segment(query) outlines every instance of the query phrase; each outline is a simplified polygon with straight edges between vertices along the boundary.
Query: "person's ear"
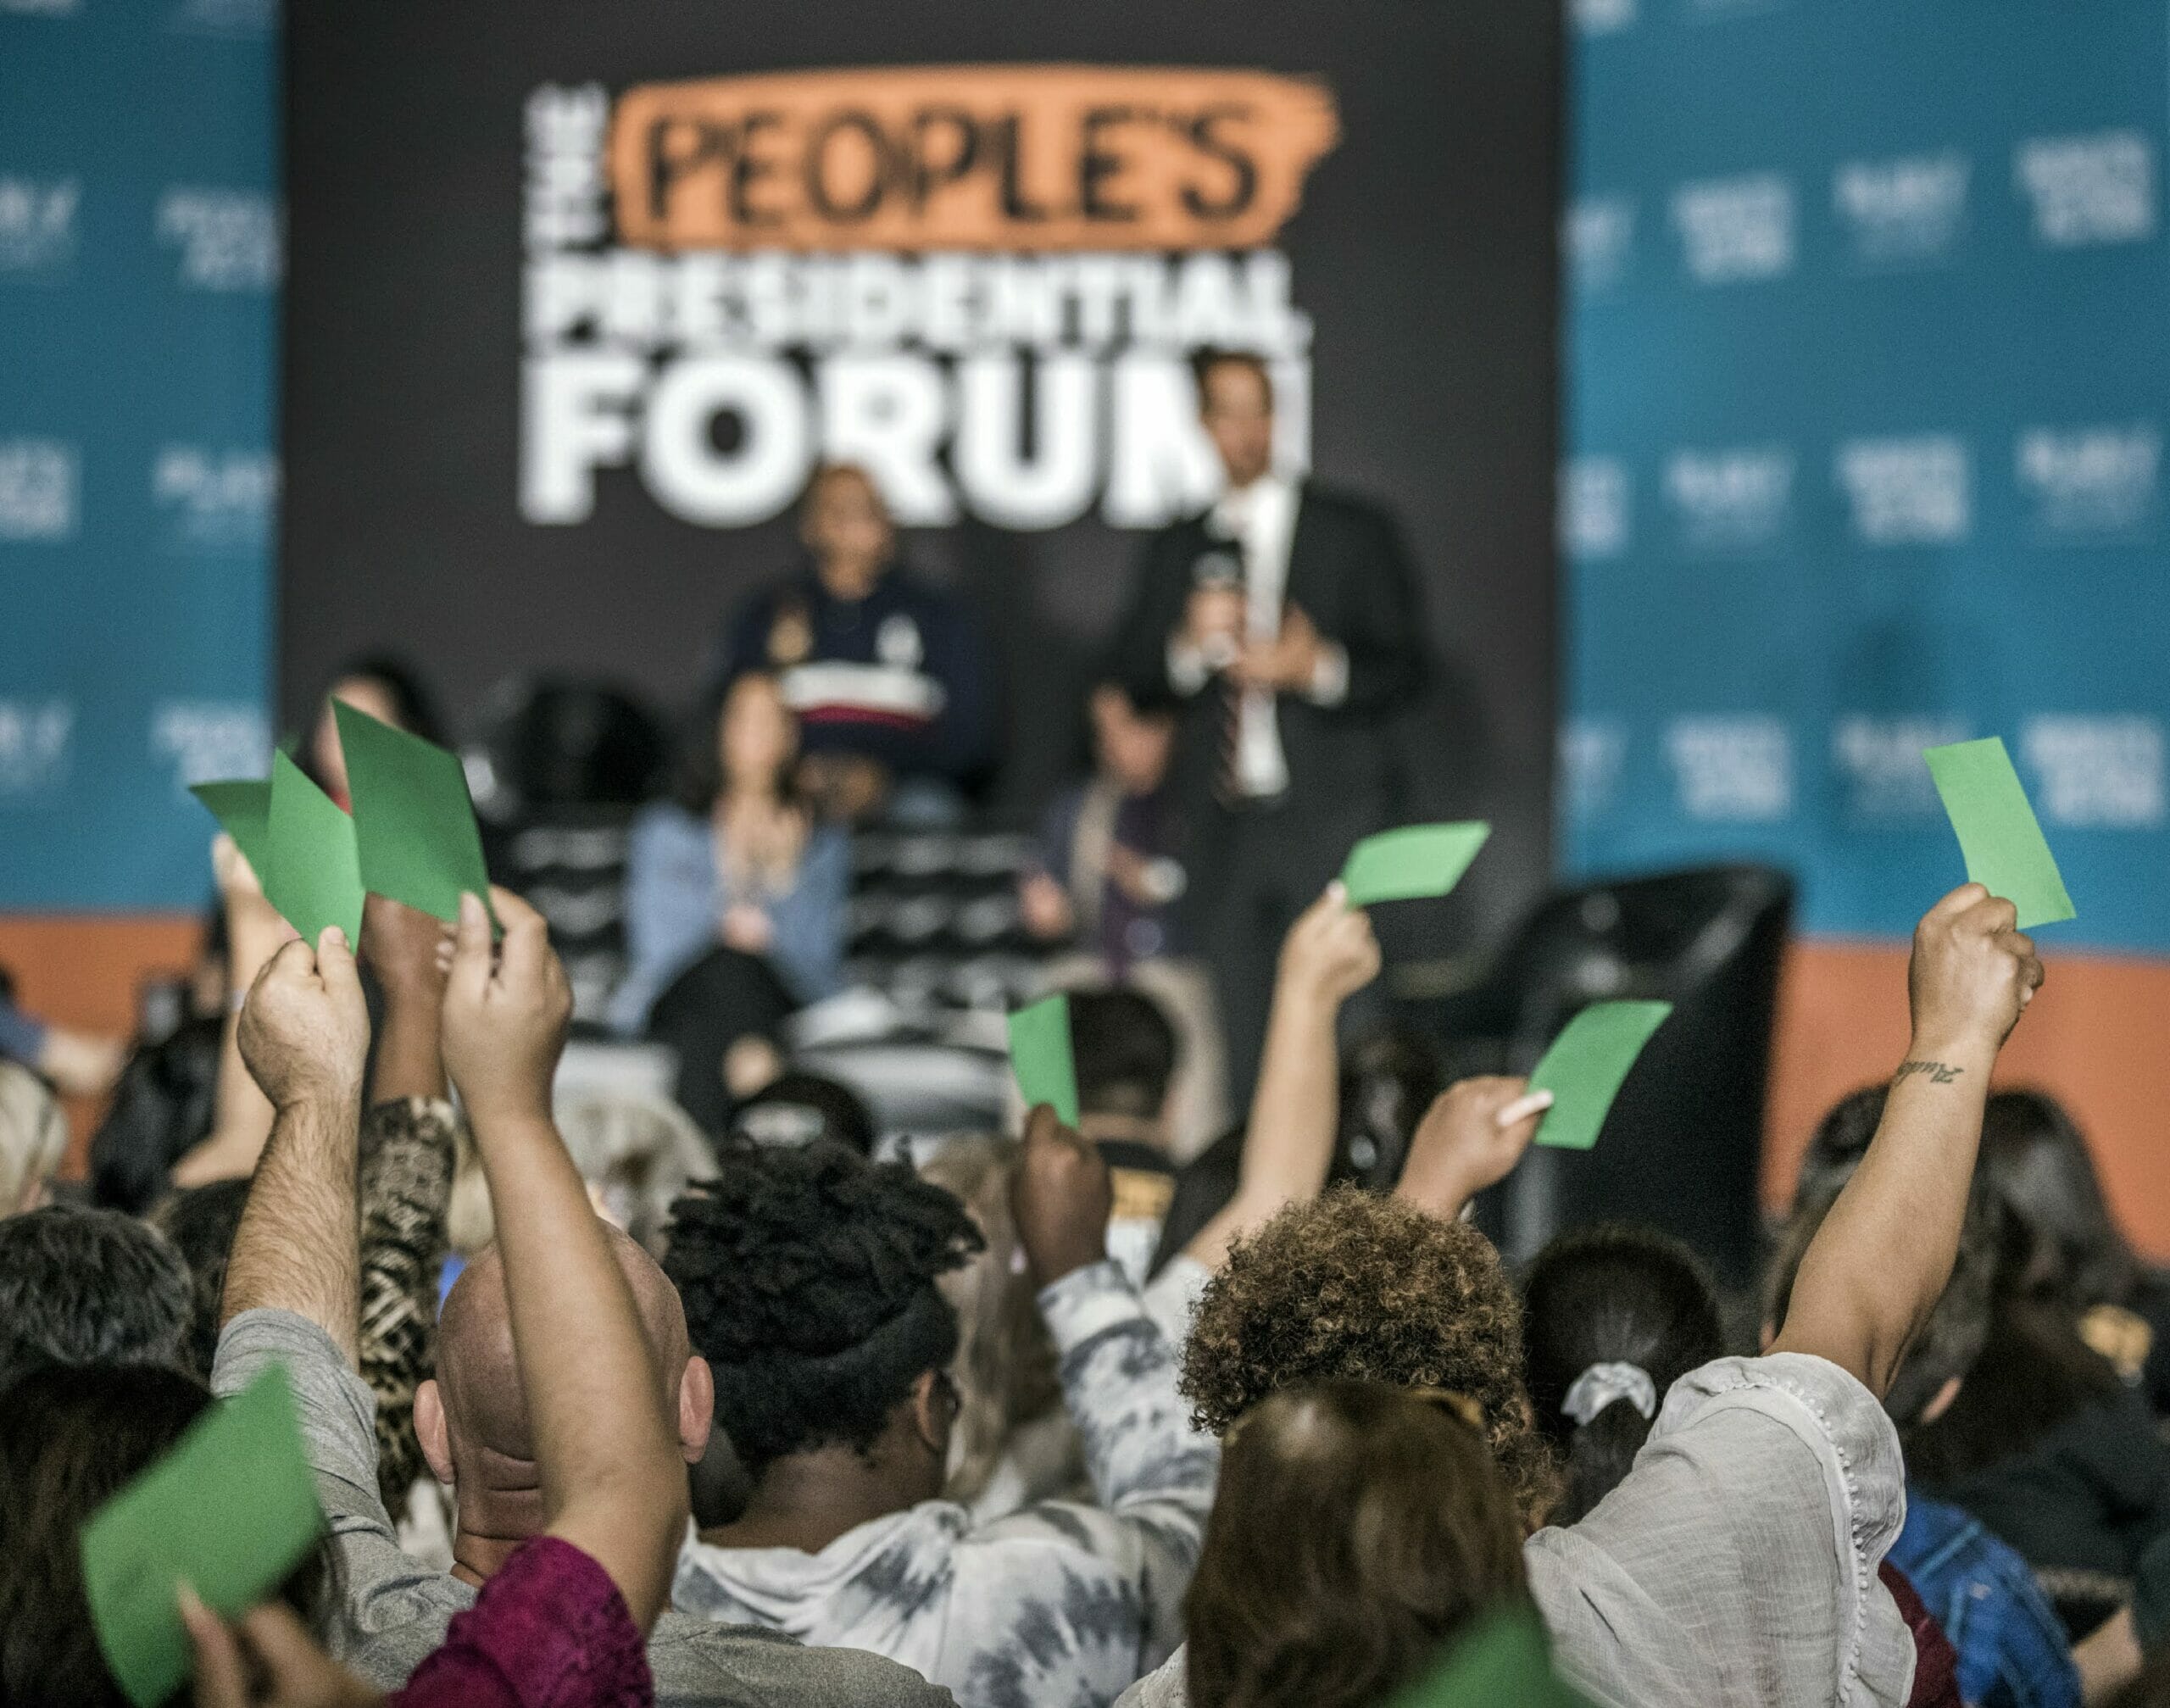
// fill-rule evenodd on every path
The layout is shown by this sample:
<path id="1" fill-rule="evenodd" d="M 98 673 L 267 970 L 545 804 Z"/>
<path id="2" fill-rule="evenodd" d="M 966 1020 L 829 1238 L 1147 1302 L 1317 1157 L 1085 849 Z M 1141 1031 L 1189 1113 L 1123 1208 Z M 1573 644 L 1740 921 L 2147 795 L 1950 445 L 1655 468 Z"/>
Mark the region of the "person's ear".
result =
<path id="1" fill-rule="evenodd" d="M 455 1481 L 448 1436 L 448 1425 L 439 1383 L 433 1378 L 424 1381 L 416 1389 L 413 1406 L 413 1421 L 419 1444 L 434 1477 L 442 1483 L 451 1484 Z"/>
<path id="2" fill-rule="evenodd" d="M 1957 1398 L 1962 1385 L 1961 1378 L 1956 1376 L 1947 1379 L 1923 1409 L 1919 1421 L 1924 1424 L 1934 1423 L 1948 1411 Z"/>
<path id="3" fill-rule="evenodd" d="M 923 1372 L 915 1382 L 910 1399 L 913 1428 L 923 1444 L 937 1459 L 946 1462 L 951 1432 L 958 1407 L 954 1388 L 943 1371 L 932 1370 Z"/>
<path id="4" fill-rule="evenodd" d="M 704 1457 L 714 1421 L 715 1384 L 712 1369 L 705 1359 L 697 1355 L 689 1357 L 679 1386 L 678 1424 L 682 1455 L 687 1465 L 698 1465 Z"/>

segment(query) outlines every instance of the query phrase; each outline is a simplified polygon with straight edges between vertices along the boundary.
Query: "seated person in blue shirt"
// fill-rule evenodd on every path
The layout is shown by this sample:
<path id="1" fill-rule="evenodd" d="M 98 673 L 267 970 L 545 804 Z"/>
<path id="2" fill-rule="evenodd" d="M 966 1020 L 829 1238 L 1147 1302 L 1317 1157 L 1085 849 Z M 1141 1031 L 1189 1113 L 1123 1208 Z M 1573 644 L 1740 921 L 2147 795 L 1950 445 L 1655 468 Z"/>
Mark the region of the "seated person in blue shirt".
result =
<path id="1" fill-rule="evenodd" d="M 629 849 L 626 908 L 628 972 L 612 999 L 612 1022 L 623 1032 L 638 1031 L 657 998 L 677 975 L 719 946 L 766 962 L 798 1002 L 815 1002 L 842 988 L 841 953 L 850 872 L 849 843 L 842 831 L 816 824 L 793 786 L 798 728 L 773 674 L 742 672 L 722 698 L 716 718 L 690 748 L 676 799 L 647 807 L 635 821 Z"/>
<path id="2" fill-rule="evenodd" d="M 829 463 L 815 470 L 801 507 L 800 537 L 809 559 L 780 582 L 755 594 L 734 613 L 725 636 L 722 676 L 726 685 L 750 669 L 773 671 L 803 726 L 802 792 L 823 818 L 860 821 L 885 809 L 900 821 L 944 822 L 962 811 L 961 786 L 988 761 L 990 745 L 989 664 L 980 629 L 964 604 L 898 562 L 894 526 L 871 475 L 854 465 Z"/>

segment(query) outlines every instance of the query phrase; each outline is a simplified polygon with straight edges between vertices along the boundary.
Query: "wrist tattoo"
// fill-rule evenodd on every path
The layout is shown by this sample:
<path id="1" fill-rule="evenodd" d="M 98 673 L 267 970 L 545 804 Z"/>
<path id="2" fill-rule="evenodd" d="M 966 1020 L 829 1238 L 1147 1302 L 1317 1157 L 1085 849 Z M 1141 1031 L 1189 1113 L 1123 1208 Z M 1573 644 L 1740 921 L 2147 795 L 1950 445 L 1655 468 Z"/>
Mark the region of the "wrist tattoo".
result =
<path id="1" fill-rule="evenodd" d="M 1928 1076 L 1932 1083 L 1943 1084 L 1950 1082 L 1963 1074 L 1963 1068 L 1948 1065 L 1939 1062 L 1924 1060 L 1907 1060 L 1901 1063 L 1892 1082 L 1895 1087 L 1911 1077 Z"/>

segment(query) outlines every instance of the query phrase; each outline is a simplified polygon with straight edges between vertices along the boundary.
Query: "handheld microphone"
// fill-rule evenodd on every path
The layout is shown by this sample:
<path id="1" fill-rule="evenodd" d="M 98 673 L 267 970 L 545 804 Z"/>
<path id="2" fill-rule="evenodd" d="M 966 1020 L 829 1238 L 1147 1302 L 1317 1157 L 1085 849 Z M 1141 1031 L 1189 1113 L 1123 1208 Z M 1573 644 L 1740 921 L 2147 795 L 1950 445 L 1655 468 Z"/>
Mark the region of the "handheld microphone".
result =
<path id="1" fill-rule="evenodd" d="M 1239 550 L 1232 544 L 1217 545 L 1200 554 L 1193 562 L 1192 578 L 1195 589 L 1242 593 L 1245 583 L 1244 567 Z M 1232 636 L 1217 635 L 1207 637 L 1200 650 L 1206 665 L 1214 670 L 1225 670 L 1235 661 L 1239 647 Z"/>

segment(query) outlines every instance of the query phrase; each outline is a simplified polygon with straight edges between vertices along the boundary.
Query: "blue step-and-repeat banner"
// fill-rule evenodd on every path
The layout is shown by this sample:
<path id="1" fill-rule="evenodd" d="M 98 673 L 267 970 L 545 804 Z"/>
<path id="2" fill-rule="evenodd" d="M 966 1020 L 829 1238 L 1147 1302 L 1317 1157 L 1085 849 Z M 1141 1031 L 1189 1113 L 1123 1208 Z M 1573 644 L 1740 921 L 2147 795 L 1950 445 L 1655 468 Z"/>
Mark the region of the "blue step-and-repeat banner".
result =
<path id="1" fill-rule="evenodd" d="M 2002 734 L 2034 799 L 2079 911 L 2059 943 L 2169 951 L 2170 528 L 2164 515 L 2164 433 L 2170 422 L 2170 278 L 2163 201 L 2170 15 L 2162 0 L 2073 5 L 2046 0 L 1573 0 L 1572 129 L 1561 531 L 1567 617 L 1561 844 L 1569 870 L 1592 873 L 1739 855 L 1773 858 L 1800 874 L 1806 928 L 1829 934 L 1898 934 L 1962 873 L 1918 751 L 1952 738 Z"/>
<path id="2" fill-rule="evenodd" d="M 0 909 L 158 909 L 198 905 L 208 897 L 207 821 L 184 791 L 188 780 L 261 771 L 265 758 L 271 546 L 278 486 L 273 365 L 282 227 L 275 174 L 277 19 L 274 0 L 0 0 Z"/>

